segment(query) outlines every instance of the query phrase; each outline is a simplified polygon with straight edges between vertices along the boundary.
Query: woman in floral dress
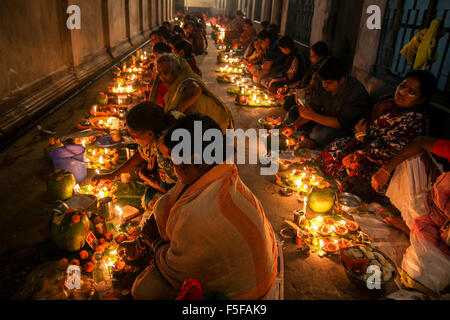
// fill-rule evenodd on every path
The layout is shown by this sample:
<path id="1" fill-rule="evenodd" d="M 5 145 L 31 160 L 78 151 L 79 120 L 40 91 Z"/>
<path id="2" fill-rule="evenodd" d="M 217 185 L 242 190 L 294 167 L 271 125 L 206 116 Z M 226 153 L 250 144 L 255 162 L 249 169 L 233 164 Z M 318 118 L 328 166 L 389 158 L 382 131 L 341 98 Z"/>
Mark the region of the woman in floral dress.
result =
<path id="1" fill-rule="evenodd" d="M 355 137 L 348 137 L 335 140 L 327 146 L 322 154 L 322 159 L 327 173 L 342 181 L 348 176 L 355 177 L 362 182 L 369 183 L 372 175 L 416 137 L 427 134 L 428 128 L 428 118 L 425 110 L 426 102 L 431 96 L 436 87 L 437 81 L 435 77 L 428 72 L 416 70 L 407 74 L 404 79 L 397 87 L 394 98 L 381 101 L 375 106 L 368 119 L 361 119 L 355 127 Z"/>

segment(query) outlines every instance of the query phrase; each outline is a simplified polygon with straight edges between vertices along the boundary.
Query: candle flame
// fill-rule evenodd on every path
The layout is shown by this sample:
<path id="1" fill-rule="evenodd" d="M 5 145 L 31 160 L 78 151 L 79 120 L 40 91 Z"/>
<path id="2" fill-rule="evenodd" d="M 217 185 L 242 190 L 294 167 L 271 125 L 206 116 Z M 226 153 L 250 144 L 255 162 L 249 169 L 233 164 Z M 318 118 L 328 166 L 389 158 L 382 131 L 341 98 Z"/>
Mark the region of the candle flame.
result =
<path id="1" fill-rule="evenodd" d="M 76 184 L 73 189 L 75 193 L 80 194 L 82 190 L 81 189 L 79 185 L 77 184 Z"/>
<path id="2" fill-rule="evenodd" d="M 98 195 L 99 198 L 104 198 L 105 196 L 103 191 L 100 191 Z"/>
<path id="3" fill-rule="evenodd" d="M 123 212 L 121 208 L 118 206 L 116 206 L 115 209 L 119 216 L 121 216 Z"/>
<path id="4" fill-rule="evenodd" d="M 117 251 L 115 250 L 113 251 L 111 251 L 110 254 L 112 255 L 116 255 L 117 253 Z"/>
<path id="5" fill-rule="evenodd" d="M 312 224 L 312 228 L 316 231 L 318 231 L 318 226 L 316 224 Z"/>
<path id="6" fill-rule="evenodd" d="M 323 240 L 320 240 L 319 243 L 320 243 L 320 247 L 323 248 L 324 244 Z"/>
<path id="7" fill-rule="evenodd" d="M 100 156 L 98 160 L 99 163 L 102 164 L 103 164 L 103 156 Z"/>
<path id="8" fill-rule="evenodd" d="M 99 175 L 100 173 L 98 169 L 96 169 L 96 174 Z"/>
<path id="9" fill-rule="evenodd" d="M 320 222 L 323 222 L 323 218 L 320 216 L 316 219 Z"/>
<path id="10" fill-rule="evenodd" d="M 342 220 L 340 221 L 339 222 L 339 223 L 345 226 L 346 222 L 347 221 Z"/>

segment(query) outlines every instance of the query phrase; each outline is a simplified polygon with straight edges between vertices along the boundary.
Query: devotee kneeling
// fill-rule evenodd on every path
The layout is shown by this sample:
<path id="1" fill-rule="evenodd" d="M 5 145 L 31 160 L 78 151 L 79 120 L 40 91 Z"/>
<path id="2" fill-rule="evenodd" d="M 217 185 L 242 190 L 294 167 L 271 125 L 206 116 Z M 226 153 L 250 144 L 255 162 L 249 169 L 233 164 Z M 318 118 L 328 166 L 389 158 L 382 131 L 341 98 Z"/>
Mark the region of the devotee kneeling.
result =
<path id="1" fill-rule="evenodd" d="M 352 77 L 347 74 L 345 64 L 340 60 L 336 58 L 329 58 L 319 70 L 319 75 L 321 79 L 321 86 L 316 90 L 312 90 L 312 96 L 303 102 L 297 98 L 298 112 L 298 119 L 292 124 L 282 130 L 283 134 L 289 136 L 299 130 L 305 138 L 304 147 L 308 148 L 323 147 L 336 138 L 350 136 L 353 128 L 357 121 L 368 114 L 370 105 L 369 96 L 365 88 L 357 79 Z"/>
<path id="2" fill-rule="evenodd" d="M 154 215 L 145 222 L 138 243 L 145 244 L 154 250 L 154 262 L 137 277 L 132 289 L 133 299 L 174 299 L 186 279 L 199 280 L 204 294 L 220 294 L 232 299 L 260 299 L 265 297 L 272 287 L 277 274 L 277 249 L 275 235 L 260 202 L 241 180 L 237 168 L 234 164 L 207 164 L 203 161 L 199 164 L 174 164 L 174 169 L 179 181 L 171 191 L 159 199 L 154 208 Z M 192 115 L 178 120 L 163 139 L 170 153 L 179 141 L 172 141 L 172 134 L 181 130 L 192 138 L 195 130 L 199 130 L 202 136 L 209 129 L 213 129 L 221 137 L 220 127 L 209 118 L 201 115 Z M 134 243 L 125 243 L 119 249 L 119 254 L 135 257 L 139 254 L 139 246 Z M 192 163 L 195 158 L 202 157 L 198 152 L 204 154 L 205 148 L 211 143 L 195 141 L 203 146 L 189 157 Z M 187 144 L 194 151 L 193 138 Z M 176 162 L 181 158 L 177 157 L 172 161 Z"/>

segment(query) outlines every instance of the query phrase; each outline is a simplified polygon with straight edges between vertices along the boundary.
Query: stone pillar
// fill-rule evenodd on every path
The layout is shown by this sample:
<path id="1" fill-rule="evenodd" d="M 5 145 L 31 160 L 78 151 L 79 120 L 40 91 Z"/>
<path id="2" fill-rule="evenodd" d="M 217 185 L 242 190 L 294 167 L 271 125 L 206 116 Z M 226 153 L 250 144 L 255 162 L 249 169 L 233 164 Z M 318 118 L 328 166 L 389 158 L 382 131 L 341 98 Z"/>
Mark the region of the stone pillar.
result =
<path id="1" fill-rule="evenodd" d="M 142 14 L 142 32 L 145 39 L 148 39 L 150 31 L 152 26 L 151 23 L 152 23 L 151 18 L 151 5 L 150 0 L 141 0 L 141 5 L 142 11 L 141 16 Z"/>
<path id="2" fill-rule="evenodd" d="M 281 0 L 273 0 L 272 5 L 270 17 L 270 23 L 280 25 L 281 21 L 280 21 L 282 5 L 283 5 L 283 1 Z"/>
<path id="3" fill-rule="evenodd" d="M 154 29 L 157 25 L 157 16 L 158 12 L 157 1 L 153 0 L 148 0 L 150 1 L 151 15 L 151 29 Z"/>
<path id="4" fill-rule="evenodd" d="M 273 1 L 269 0 L 263 0 L 262 6 L 261 21 L 261 22 L 266 20 L 269 21 L 270 21 L 271 17 L 271 12 L 272 8 L 271 3 Z"/>
<path id="5" fill-rule="evenodd" d="M 71 0 L 66 3 L 70 5 L 74 4 L 79 6 L 81 10 L 81 30 L 70 30 L 70 37 L 73 62 L 73 69 L 78 80 L 83 81 L 100 69 L 111 63 L 111 58 L 108 53 L 105 40 L 105 34 L 103 30 L 104 25 L 102 19 L 102 2 L 98 1 L 80 0 Z"/>
<path id="6" fill-rule="evenodd" d="M 250 6 L 250 12 L 249 10 L 250 14 L 251 20 L 255 20 L 255 13 L 256 5 L 255 0 L 251 0 L 250 3 L 251 3 Z"/>
<path id="7" fill-rule="evenodd" d="M 284 36 L 286 32 L 286 27 L 288 14 L 289 4 L 289 0 L 282 0 L 282 12 L 280 26 L 280 34 Z"/>
<path id="8" fill-rule="evenodd" d="M 128 21 L 129 25 L 129 36 L 131 44 L 134 46 L 144 41 L 144 38 L 142 34 L 141 23 L 140 4 L 140 0 L 128 0 L 128 11 L 129 17 Z"/>
<path id="9" fill-rule="evenodd" d="M 126 52 L 131 49 L 131 44 L 127 38 L 126 11 L 126 7 L 125 0 L 108 0 L 107 6 L 108 14 L 108 23 L 109 35 L 110 51 L 113 57 L 118 57 Z"/>
<path id="10" fill-rule="evenodd" d="M 365 85 L 369 93 L 376 95 L 385 93 L 386 87 L 381 81 L 373 77 L 373 70 L 376 63 L 382 30 L 372 29 L 374 30 L 369 30 L 366 25 L 367 20 L 369 16 L 366 12 L 369 5 L 378 5 L 381 10 L 381 17 L 384 17 L 387 8 L 388 2 L 387 0 L 365 0 L 364 2 L 357 43 L 353 63 L 352 74 Z"/>

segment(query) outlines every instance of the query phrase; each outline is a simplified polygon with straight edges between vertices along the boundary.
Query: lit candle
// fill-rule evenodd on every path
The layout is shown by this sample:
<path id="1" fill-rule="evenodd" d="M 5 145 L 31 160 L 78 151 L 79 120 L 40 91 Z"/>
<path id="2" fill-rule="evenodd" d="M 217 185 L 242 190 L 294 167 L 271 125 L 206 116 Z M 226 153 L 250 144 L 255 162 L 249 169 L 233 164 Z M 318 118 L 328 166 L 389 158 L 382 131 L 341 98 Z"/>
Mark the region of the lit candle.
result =
<path id="1" fill-rule="evenodd" d="M 103 164 L 103 156 L 100 156 L 98 160 L 100 164 Z"/>
<path id="2" fill-rule="evenodd" d="M 95 106 L 93 107 L 94 113 L 95 116 L 97 113 L 97 106 Z"/>
<path id="3" fill-rule="evenodd" d="M 100 198 L 104 198 L 105 196 L 103 191 L 101 191 L 98 193 L 98 197 Z"/>
<path id="4" fill-rule="evenodd" d="M 104 151 L 105 155 L 108 154 L 108 149 L 106 148 L 104 148 Z"/>
<path id="5" fill-rule="evenodd" d="M 92 152 L 93 157 L 94 156 L 96 155 L 96 151 L 94 149 Z"/>
<path id="6" fill-rule="evenodd" d="M 73 189 L 76 194 L 81 194 L 81 189 L 79 185 L 77 184 L 76 184 Z"/>
<path id="7" fill-rule="evenodd" d="M 320 247 L 323 248 L 324 244 L 323 240 L 320 240 L 319 243 L 320 243 Z"/>
<path id="8" fill-rule="evenodd" d="M 123 212 L 121 208 L 118 206 L 116 206 L 115 209 L 119 217 L 119 218 L 120 223 L 124 222 L 122 220 L 122 216 Z"/>

